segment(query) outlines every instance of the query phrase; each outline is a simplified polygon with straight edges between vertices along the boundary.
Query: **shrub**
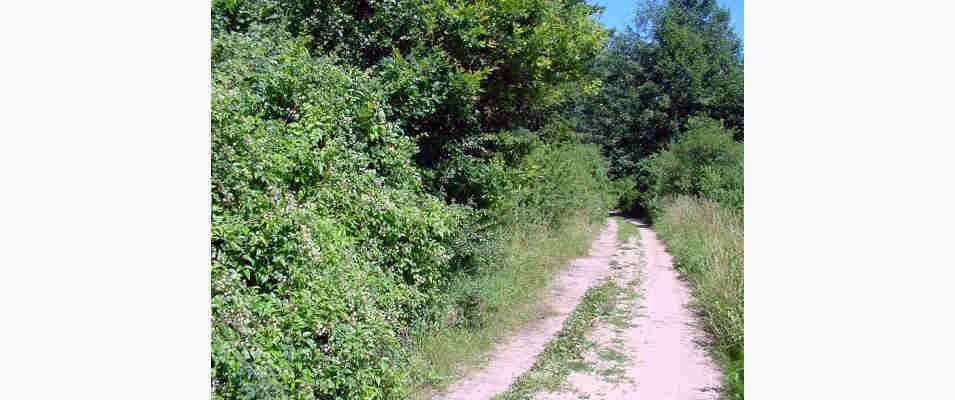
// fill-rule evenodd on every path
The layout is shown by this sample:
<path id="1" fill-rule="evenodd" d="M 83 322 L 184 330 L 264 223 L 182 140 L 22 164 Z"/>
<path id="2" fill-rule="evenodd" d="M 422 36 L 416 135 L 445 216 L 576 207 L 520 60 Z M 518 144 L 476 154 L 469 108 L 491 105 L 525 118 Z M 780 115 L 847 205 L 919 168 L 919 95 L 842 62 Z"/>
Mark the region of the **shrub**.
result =
<path id="1" fill-rule="evenodd" d="M 689 120 L 687 130 L 678 136 L 675 143 L 668 145 L 666 149 L 645 159 L 640 162 L 640 185 L 646 195 L 642 198 L 645 205 L 654 215 L 660 199 L 667 196 L 688 195 L 699 196 L 716 201 L 729 208 L 743 209 L 743 145 L 734 141 L 732 132 L 725 129 L 719 121 L 703 117 L 694 117 Z"/>
<path id="2" fill-rule="evenodd" d="M 610 193 L 612 197 L 614 206 L 617 210 L 624 213 L 633 214 L 638 212 L 639 196 L 639 192 L 636 187 L 635 178 L 629 176 L 614 180 L 611 183 Z"/>
<path id="3" fill-rule="evenodd" d="M 519 210 L 530 210 L 537 215 L 532 217 L 549 226 L 559 227 L 562 222 L 570 219 L 578 211 L 584 211 L 589 223 L 603 222 L 611 199 L 609 195 L 610 182 L 607 176 L 607 162 L 601 155 L 599 145 L 566 143 L 542 146 L 529 154 L 525 159 L 522 168 L 526 173 L 521 186 L 512 195 L 512 200 L 520 206 Z"/>
<path id="4" fill-rule="evenodd" d="M 364 73 L 309 56 L 304 42 L 272 29 L 253 29 L 247 34 L 225 34 L 214 43 L 212 104 L 213 376 L 215 397 L 401 398 L 400 334 L 435 295 L 437 288 L 448 278 L 459 224 L 471 214 L 465 208 L 449 205 L 424 191 L 418 171 L 410 162 L 415 143 L 385 118 L 387 98 Z"/>

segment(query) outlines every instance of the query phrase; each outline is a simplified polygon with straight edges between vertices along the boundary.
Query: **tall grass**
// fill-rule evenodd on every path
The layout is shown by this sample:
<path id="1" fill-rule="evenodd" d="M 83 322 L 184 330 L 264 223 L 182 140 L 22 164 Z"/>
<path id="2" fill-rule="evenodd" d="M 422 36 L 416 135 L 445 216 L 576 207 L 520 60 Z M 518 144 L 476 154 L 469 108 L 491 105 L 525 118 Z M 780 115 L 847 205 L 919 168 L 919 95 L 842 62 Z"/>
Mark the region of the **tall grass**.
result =
<path id="1" fill-rule="evenodd" d="M 450 320 L 441 326 L 425 327 L 414 332 L 409 347 L 409 373 L 412 381 L 409 396 L 415 399 L 430 398 L 435 391 L 440 390 L 467 371 L 481 365 L 487 352 L 498 341 L 515 333 L 520 326 L 541 315 L 540 301 L 553 277 L 569 260 L 586 254 L 590 243 L 602 226 L 582 210 L 557 228 L 546 225 L 528 225 L 510 232 L 502 253 L 501 263 L 499 267 L 470 279 L 463 279 L 455 283 L 449 291 L 450 298 L 474 298 L 477 312 L 487 315 L 481 324 L 457 324 Z M 457 317 L 451 312 L 449 319 Z"/>
<path id="2" fill-rule="evenodd" d="M 710 200 L 683 196 L 665 200 L 654 221 L 655 228 L 673 256 L 678 270 L 691 286 L 695 296 L 693 306 L 698 313 L 702 327 L 709 336 L 711 352 L 724 371 L 724 398 L 743 399 L 743 309 L 744 305 L 743 288 L 743 224 L 741 211 L 726 208 Z"/>

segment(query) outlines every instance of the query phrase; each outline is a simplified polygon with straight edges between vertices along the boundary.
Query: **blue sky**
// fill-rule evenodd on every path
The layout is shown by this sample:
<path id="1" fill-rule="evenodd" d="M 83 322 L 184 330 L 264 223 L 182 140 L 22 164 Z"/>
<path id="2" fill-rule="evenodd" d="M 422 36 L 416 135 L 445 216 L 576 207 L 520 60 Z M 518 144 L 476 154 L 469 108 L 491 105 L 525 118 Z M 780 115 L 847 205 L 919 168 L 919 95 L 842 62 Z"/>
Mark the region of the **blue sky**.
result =
<path id="1" fill-rule="evenodd" d="M 604 14 L 600 19 L 605 25 L 621 30 L 632 21 L 633 14 L 635 5 L 638 0 L 590 0 L 589 3 L 601 5 L 606 7 Z M 721 7 L 728 9 L 730 14 L 732 27 L 737 32 L 741 39 L 744 37 L 743 26 L 743 0 L 716 0 Z"/>

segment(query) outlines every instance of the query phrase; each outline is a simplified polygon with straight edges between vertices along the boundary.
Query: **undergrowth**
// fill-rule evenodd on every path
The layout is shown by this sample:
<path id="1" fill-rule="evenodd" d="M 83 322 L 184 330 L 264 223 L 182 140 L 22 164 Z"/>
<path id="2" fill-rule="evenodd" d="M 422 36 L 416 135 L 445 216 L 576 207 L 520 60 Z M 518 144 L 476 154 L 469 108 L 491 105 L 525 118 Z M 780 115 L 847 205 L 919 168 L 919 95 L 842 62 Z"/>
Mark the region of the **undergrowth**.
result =
<path id="1" fill-rule="evenodd" d="M 593 226 L 606 219 L 607 166 L 597 145 L 582 144 L 572 126 L 558 121 L 559 106 L 590 83 L 583 66 L 602 46 L 604 33 L 590 16 L 595 10 L 579 2 L 552 0 L 501 7 L 493 2 L 468 2 L 215 0 L 212 4 L 211 87 L 211 382 L 213 398 L 405 400 L 415 385 L 444 381 L 440 367 L 425 369 L 427 350 L 413 351 L 418 338 L 457 334 L 446 346 L 434 345 L 449 364 L 481 346 L 460 345 L 471 337 L 494 337 L 481 332 L 503 320 L 577 247 L 568 243 L 587 243 Z M 522 29 L 509 29 L 518 18 Z M 506 66 L 508 73 L 492 73 Z"/>
<path id="2" fill-rule="evenodd" d="M 693 307 L 698 312 L 700 323 L 710 339 L 709 348 L 716 361 L 721 365 L 724 374 L 723 397 L 729 399 L 743 399 L 743 309 L 744 305 L 743 288 L 743 233 L 742 212 L 724 207 L 713 201 L 683 196 L 665 201 L 657 216 L 654 227 L 674 258 L 676 268 L 690 284 L 694 293 Z"/>
<path id="3" fill-rule="evenodd" d="M 717 202 L 724 207 L 736 210 L 743 210 L 743 171 L 744 153 L 743 144 L 733 141 L 734 131 L 723 126 L 723 122 L 704 117 L 691 117 L 687 124 L 687 128 L 662 150 L 640 161 L 638 185 L 641 192 L 637 197 L 641 203 L 638 207 L 648 211 L 653 218 L 659 213 L 664 201 L 669 197 L 684 195 L 706 198 Z"/>

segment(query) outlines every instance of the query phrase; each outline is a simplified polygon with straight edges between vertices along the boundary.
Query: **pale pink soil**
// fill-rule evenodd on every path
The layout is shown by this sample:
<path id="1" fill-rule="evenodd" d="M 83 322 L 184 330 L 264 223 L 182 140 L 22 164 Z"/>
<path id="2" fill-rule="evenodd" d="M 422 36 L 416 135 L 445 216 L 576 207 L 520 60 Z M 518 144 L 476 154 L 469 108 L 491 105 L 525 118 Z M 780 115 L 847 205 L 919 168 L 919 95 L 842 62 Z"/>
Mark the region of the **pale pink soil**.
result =
<path id="1" fill-rule="evenodd" d="M 449 387 L 446 393 L 437 398 L 447 400 L 466 400 L 488 399 L 505 391 L 517 377 L 529 370 L 538 355 L 560 330 L 564 321 L 581 300 L 587 289 L 608 275 L 610 258 L 614 253 L 617 242 L 617 226 L 615 221 L 610 218 L 608 225 L 592 244 L 588 257 L 574 260 L 571 265 L 560 272 L 544 301 L 545 307 L 550 311 L 546 317 L 529 323 L 518 334 L 495 348 L 486 367 L 467 376 Z"/>
<path id="2" fill-rule="evenodd" d="M 688 306 L 691 297 L 688 286 L 679 279 L 673 266 L 672 259 L 654 232 L 644 225 L 640 225 L 641 241 L 648 259 L 645 276 L 641 284 L 645 318 L 636 321 L 637 329 L 625 340 L 638 344 L 637 364 L 627 370 L 627 375 L 638 380 L 633 398 L 640 399 L 717 399 L 721 375 L 704 351 L 698 344 L 703 337 Z"/>
<path id="3" fill-rule="evenodd" d="M 591 374 L 577 373 L 570 376 L 568 382 L 574 391 L 541 394 L 537 399 L 578 399 L 581 393 L 588 394 L 590 399 L 641 399 L 658 400 L 715 399 L 719 397 L 720 374 L 698 343 L 702 336 L 688 307 L 690 292 L 685 283 L 680 280 L 672 264 L 672 259 L 654 232 L 638 223 L 644 253 L 646 261 L 640 284 L 642 306 L 633 322 L 635 326 L 621 332 L 624 353 L 632 359 L 625 367 L 625 382 L 610 383 Z"/>

